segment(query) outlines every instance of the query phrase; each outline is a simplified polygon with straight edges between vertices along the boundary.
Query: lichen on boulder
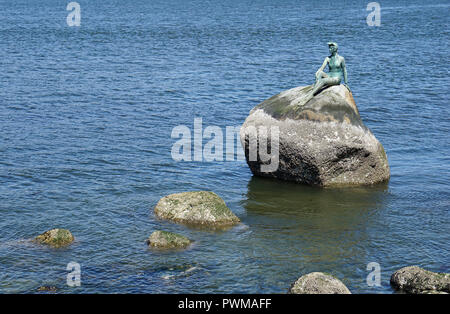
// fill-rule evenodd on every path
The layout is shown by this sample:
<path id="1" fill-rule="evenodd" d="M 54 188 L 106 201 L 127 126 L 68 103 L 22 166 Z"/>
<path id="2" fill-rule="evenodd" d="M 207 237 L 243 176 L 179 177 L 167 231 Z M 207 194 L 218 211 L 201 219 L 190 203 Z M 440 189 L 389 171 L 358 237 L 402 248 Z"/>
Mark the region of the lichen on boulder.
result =
<path id="1" fill-rule="evenodd" d="M 170 220 L 179 223 L 195 225 L 221 227 L 232 226 L 240 221 L 227 206 L 223 200 L 215 193 L 208 191 L 196 191 L 194 192 L 186 192 L 168 195 L 162 198 L 157 204 L 154 209 L 156 216 L 160 218 Z"/>
<path id="2" fill-rule="evenodd" d="M 313 272 L 300 277 L 297 281 L 292 284 L 289 290 L 289 294 L 351 294 L 347 287 L 339 280 L 331 275 L 320 272 Z"/>
<path id="3" fill-rule="evenodd" d="M 440 293 L 450 293 L 450 274 L 446 273 L 435 273 L 416 266 L 409 266 L 400 269 L 393 273 L 390 279 L 390 283 L 396 290 L 400 290 L 408 293 L 417 294 Z"/>
<path id="4" fill-rule="evenodd" d="M 310 86 L 298 87 L 284 91 L 264 101 L 252 109 L 241 128 L 240 137 L 244 150 L 247 162 L 254 175 L 274 178 L 317 186 L 345 186 L 374 184 L 389 180 L 390 172 L 387 157 L 383 147 L 368 128 L 364 125 L 351 92 L 344 85 L 336 85 L 323 90 L 303 106 L 296 105 L 312 87 Z M 274 148 L 278 151 L 278 167 L 270 167 L 270 172 L 264 169 L 270 163 L 261 157 L 261 153 L 266 154 Z M 274 136 L 269 130 L 278 129 Z M 260 132 L 261 127 L 266 128 L 267 132 Z M 258 151 L 257 158 L 254 152 L 256 146 Z M 278 137 L 278 142 L 273 138 Z"/>
<path id="5" fill-rule="evenodd" d="M 185 248 L 191 244 L 191 241 L 186 237 L 175 233 L 164 231 L 154 231 L 150 236 L 147 241 L 148 246 L 155 248 L 164 249 Z"/>
<path id="6" fill-rule="evenodd" d="M 57 248 L 69 245 L 70 244 L 74 241 L 74 237 L 69 230 L 65 229 L 53 229 L 43 233 L 35 238 L 35 241 L 38 243 L 48 245 Z"/>

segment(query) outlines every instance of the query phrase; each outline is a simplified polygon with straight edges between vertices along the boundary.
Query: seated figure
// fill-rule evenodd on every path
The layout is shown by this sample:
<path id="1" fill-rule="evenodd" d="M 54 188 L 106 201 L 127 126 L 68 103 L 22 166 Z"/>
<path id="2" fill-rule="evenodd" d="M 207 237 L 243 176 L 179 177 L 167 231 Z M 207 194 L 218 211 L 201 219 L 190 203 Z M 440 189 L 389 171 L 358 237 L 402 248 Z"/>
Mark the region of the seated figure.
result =
<path id="1" fill-rule="evenodd" d="M 330 86 L 337 85 L 341 84 L 343 78 L 346 87 L 350 92 L 350 89 L 347 84 L 347 74 L 345 62 L 345 59 L 337 53 L 338 49 L 337 43 L 333 42 L 329 42 L 328 45 L 329 46 L 330 56 L 326 57 L 322 65 L 316 73 L 316 79 L 315 83 L 312 87 L 312 90 L 307 93 L 304 98 L 301 99 L 297 105 L 298 106 L 303 106 L 310 100 L 323 88 Z M 329 68 L 329 72 L 325 74 L 324 70 L 327 64 Z"/>

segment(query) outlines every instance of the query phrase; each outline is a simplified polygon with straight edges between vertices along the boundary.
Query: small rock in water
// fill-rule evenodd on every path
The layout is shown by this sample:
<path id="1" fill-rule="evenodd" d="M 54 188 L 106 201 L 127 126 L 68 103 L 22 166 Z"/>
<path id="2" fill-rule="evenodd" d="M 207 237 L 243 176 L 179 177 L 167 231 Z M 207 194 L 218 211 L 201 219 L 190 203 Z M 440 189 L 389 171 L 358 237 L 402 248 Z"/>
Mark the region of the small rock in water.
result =
<path id="1" fill-rule="evenodd" d="M 187 224 L 207 226 L 216 226 L 221 227 L 234 225 L 240 221 L 227 206 L 223 200 L 215 193 L 207 191 L 198 191 L 194 192 L 188 192 L 173 194 L 164 197 L 159 201 L 154 209 L 155 214 L 160 218 L 171 220 L 175 222 Z"/>
<path id="2" fill-rule="evenodd" d="M 314 272 L 303 276 L 293 283 L 289 290 L 289 294 L 351 294 L 347 287 L 338 279 L 330 275 L 324 273 L 318 272 Z"/>
<path id="3" fill-rule="evenodd" d="M 56 292 L 58 289 L 56 287 L 52 286 L 42 286 L 38 288 L 37 291 L 42 292 Z"/>
<path id="4" fill-rule="evenodd" d="M 441 293 L 450 293 L 450 274 L 446 273 L 435 273 L 421 268 L 417 266 L 409 266 L 400 269 L 391 275 L 390 282 L 395 289 L 414 294 Z"/>
<path id="5" fill-rule="evenodd" d="M 190 245 L 191 241 L 187 238 L 181 235 L 175 233 L 164 231 L 154 231 L 148 239 L 147 244 L 152 247 L 157 248 L 169 249 L 174 248 L 184 248 Z"/>
<path id="6" fill-rule="evenodd" d="M 69 245 L 70 244 L 74 241 L 74 238 L 70 231 L 66 229 L 54 229 L 47 231 L 40 235 L 35 238 L 35 241 L 39 243 L 51 246 L 57 248 Z"/>

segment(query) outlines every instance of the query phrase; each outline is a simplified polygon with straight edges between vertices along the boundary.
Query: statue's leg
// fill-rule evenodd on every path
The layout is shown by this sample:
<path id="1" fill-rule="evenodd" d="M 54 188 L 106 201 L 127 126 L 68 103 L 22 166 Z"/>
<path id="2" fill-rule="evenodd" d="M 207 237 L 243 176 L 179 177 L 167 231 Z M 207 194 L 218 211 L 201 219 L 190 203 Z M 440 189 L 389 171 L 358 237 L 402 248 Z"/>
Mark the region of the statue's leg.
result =
<path id="1" fill-rule="evenodd" d="M 326 75 L 326 73 L 322 71 L 317 77 L 316 75 L 316 80 L 314 86 L 315 87 L 323 78 L 327 78 L 329 77 L 327 73 Z"/>
<path id="2" fill-rule="evenodd" d="M 315 84 L 313 88 L 309 93 L 311 96 L 311 98 L 323 87 L 326 85 L 326 78 L 322 79 L 319 79 L 317 83 Z"/>
<path id="3" fill-rule="evenodd" d="M 340 83 L 340 79 L 335 77 L 330 77 L 325 73 L 321 72 L 323 73 L 318 77 L 316 82 L 313 87 L 313 89 L 306 94 L 305 97 L 300 100 L 296 105 L 297 106 L 303 106 L 313 98 L 317 92 L 321 90 L 323 87 L 335 85 L 339 85 Z"/>
<path id="4" fill-rule="evenodd" d="M 329 77 L 328 75 L 325 77 L 320 79 L 318 83 L 319 84 L 316 84 L 311 92 L 314 96 L 318 92 L 324 87 L 326 87 L 335 85 L 339 85 L 341 80 L 339 78 L 335 77 Z"/>
<path id="5" fill-rule="evenodd" d="M 302 97 L 295 105 L 295 106 L 299 107 L 304 106 L 307 102 L 313 98 L 316 91 L 320 89 L 323 85 L 321 74 L 317 77 L 316 76 L 316 81 L 313 86 L 311 90 Z"/>
<path id="6" fill-rule="evenodd" d="M 300 99 L 300 100 L 294 105 L 299 107 L 303 106 L 310 100 L 314 97 L 315 92 L 321 88 L 322 88 L 323 84 L 323 81 L 320 79 L 318 79 L 314 85 L 312 90 L 305 94 L 305 96 Z"/>

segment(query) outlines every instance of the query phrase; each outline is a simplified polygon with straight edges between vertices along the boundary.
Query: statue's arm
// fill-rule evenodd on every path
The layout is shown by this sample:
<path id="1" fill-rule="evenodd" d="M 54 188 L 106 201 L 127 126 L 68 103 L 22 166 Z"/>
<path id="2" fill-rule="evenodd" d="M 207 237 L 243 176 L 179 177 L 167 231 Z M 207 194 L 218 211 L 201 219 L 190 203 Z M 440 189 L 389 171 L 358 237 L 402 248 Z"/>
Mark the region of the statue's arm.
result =
<path id="1" fill-rule="evenodd" d="M 342 67 L 344 77 L 344 81 L 345 85 L 348 85 L 348 80 L 346 66 L 344 57 L 342 57 L 341 67 Z"/>
<path id="2" fill-rule="evenodd" d="M 316 78 L 318 77 L 321 72 L 323 72 L 323 71 L 328 63 L 329 62 L 329 58 L 327 57 L 326 57 L 322 65 L 316 73 Z"/>
<path id="3" fill-rule="evenodd" d="M 342 57 L 341 67 L 342 67 L 344 78 L 344 83 L 347 89 L 351 92 L 351 91 L 348 85 L 348 80 L 346 66 L 344 57 Z"/>

